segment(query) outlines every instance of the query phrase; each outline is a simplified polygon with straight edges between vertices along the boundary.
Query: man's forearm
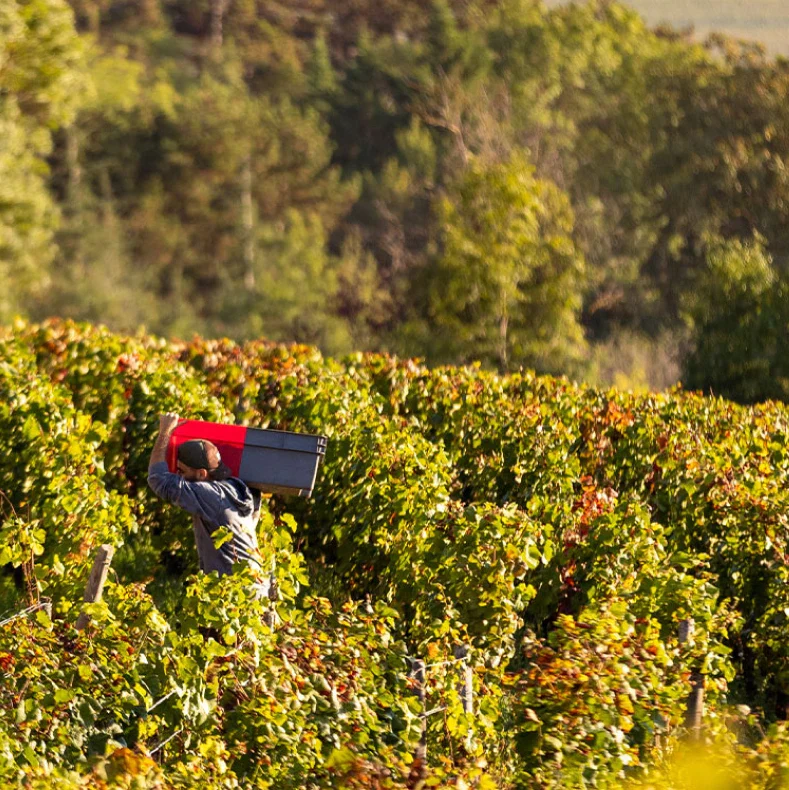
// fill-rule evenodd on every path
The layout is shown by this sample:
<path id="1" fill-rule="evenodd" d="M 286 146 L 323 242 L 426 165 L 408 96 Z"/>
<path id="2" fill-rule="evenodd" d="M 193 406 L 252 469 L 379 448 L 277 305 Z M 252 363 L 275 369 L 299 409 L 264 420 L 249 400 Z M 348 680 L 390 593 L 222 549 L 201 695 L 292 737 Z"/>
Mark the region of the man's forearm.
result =
<path id="1" fill-rule="evenodd" d="M 166 453 L 172 431 L 164 432 L 160 431 L 155 441 L 149 461 L 149 466 L 161 462 L 166 461 Z"/>
<path id="2" fill-rule="evenodd" d="M 168 413 L 160 417 L 160 422 L 159 431 L 153 447 L 149 462 L 149 467 L 154 464 L 166 461 L 166 455 L 171 435 L 178 423 L 178 416 L 173 413 Z"/>

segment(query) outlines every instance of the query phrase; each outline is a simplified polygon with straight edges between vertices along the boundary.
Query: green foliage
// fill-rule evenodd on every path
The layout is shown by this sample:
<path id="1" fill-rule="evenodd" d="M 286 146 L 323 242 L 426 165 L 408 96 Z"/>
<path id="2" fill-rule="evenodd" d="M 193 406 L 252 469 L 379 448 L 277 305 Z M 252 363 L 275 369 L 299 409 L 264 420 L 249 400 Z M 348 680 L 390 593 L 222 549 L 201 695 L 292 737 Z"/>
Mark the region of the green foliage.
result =
<path id="1" fill-rule="evenodd" d="M 689 692 L 688 677 L 683 675 L 681 649 L 675 641 L 668 644 L 661 637 L 659 625 L 649 618 L 636 619 L 622 600 L 609 599 L 602 609 L 587 608 L 578 618 L 561 615 L 547 643 L 528 637 L 522 647 L 529 669 L 517 679 L 518 694 L 513 696 L 513 740 L 519 756 L 518 778 L 523 787 L 549 787 L 616 786 L 620 777 L 649 760 L 655 736 L 666 732 L 679 723 L 678 708 Z"/>
<path id="2" fill-rule="evenodd" d="M 789 371 L 784 360 L 783 343 L 789 321 L 786 278 L 778 273 L 761 245 L 756 241 L 747 245 L 736 242 L 712 244 L 708 256 L 708 266 L 700 278 L 695 297 L 689 309 L 693 324 L 694 348 L 686 360 L 684 378 L 688 386 L 702 388 L 741 402 L 749 403 L 772 398 L 785 400 L 789 392 Z"/>
<path id="3" fill-rule="evenodd" d="M 788 377 L 781 353 L 787 326 L 787 63 L 718 37 L 705 48 L 669 31 L 653 32 L 628 8 L 600 0 L 548 9 L 533 0 L 414 0 L 262 2 L 72 0 L 22 0 L 0 6 L 0 316 L 66 314 L 121 327 L 313 343 L 344 358 L 327 360 L 316 347 L 260 340 L 171 342 L 65 322 L 9 325 L 0 336 L 0 633 L 0 785 L 38 787 L 240 788 L 593 787 L 687 781 L 674 770 L 692 672 L 706 679 L 705 731 L 717 745 L 714 759 L 751 786 L 775 788 L 784 780 L 788 687 L 787 412 L 773 401 L 751 409 L 678 391 L 658 396 L 597 391 L 523 370 L 608 378 L 635 366 L 615 359 L 622 336 L 683 364 L 686 384 L 749 403 L 786 398 Z M 272 568 L 279 600 L 253 598 L 250 575 L 198 576 L 189 519 L 151 497 L 144 481 L 158 413 L 171 408 L 188 417 L 324 433 L 331 441 L 310 501 L 265 500 L 259 535 L 261 567 Z M 95 549 L 104 542 L 118 548 L 103 602 L 85 607 L 87 630 L 73 628 Z M 352 349 L 394 348 L 439 362 L 477 362 L 468 368 L 437 368 Z M 417 701 L 414 660 L 428 662 L 424 707 Z M 473 715 L 463 709 L 459 669 L 475 691 Z M 413 759 L 424 723 L 427 760 Z M 693 620 L 692 634 L 680 644 L 678 625 Z"/>
<path id="4" fill-rule="evenodd" d="M 4 141 L 0 157 L 0 276 L 5 284 L 0 302 L 0 319 L 7 321 L 26 311 L 29 300 L 39 294 L 49 281 L 49 265 L 54 257 L 53 234 L 58 215 L 57 207 L 47 187 L 48 168 L 46 158 L 51 152 L 51 129 L 72 120 L 79 99 L 82 48 L 74 30 L 69 6 L 60 0 L 33 0 L 29 2 L 4 3 L 0 11 L 0 135 Z"/>
<path id="5" fill-rule="evenodd" d="M 787 697 L 785 518 L 789 469 L 785 409 L 774 404 L 751 410 L 690 394 L 647 396 L 595 391 L 527 373 L 501 377 L 478 368 L 427 369 L 413 362 L 368 353 L 330 361 L 309 347 L 205 340 L 170 344 L 143 335 L 128 339 L 86 325 L 53 322 L 8 328 L 0 344 L 1 431 L 7 451 L 0 466 L 2 599 L 8 612 L 1 627 L 0 776 L 5 784 L 170 787 L 407 787 L 424 778 L 435 786 L 612 787 L 667 772 L 683 734 L 686 697 L 693 671 L 705 676 L 705 730 L 725 744 L 725 764 L 744 765 L 755 787 L 768 787 L 783 737 L 781 728 L 764 734 Z M 161 409 L 176 409 L 186 416 L 325 433 L 331 440 L 310 501 L 266 500 L 259 530 L 261 566 L 273 569 L 279 599 L 256 599 L 251 572 L 197 576 L 188 518 L 156 501 L 145 489 L 146 460 Z M 118 545 L 103 602 L 82 607 L 80 600 L 96 545 Z M 416 699 L 413 661 L 427 662 L 424 709 Z M 458 684 L 462 666 L 474 691 L 473 716 L 465 711 Z M 426 709 L 427 764 L 413 761 Z M 71 625 L 83 608 L 91 623 L 80 633 Z M 51 599 L 52 615 L 37 607 L 41 594 Z M 726 722 L 747 734 L 737 746 Z M 679 624 L 693 620 L 682 642 Z"/>
<path id="6" fill-rule="evenodd" d="M 68 4 L 59 0 L 23 0 L 17 3 L 4 5 L 1 18 L 2 30 L 2 74 L 4 94 L 16 97 L 23 115 L 43 125 L 56 126 L 70 121 L 78 104 L 79 71 L 81 48 L 73 27 L 72 13 Z"/>
<path id="7" fill-rule="evenodd" d="M 491 168 L 473 165 L 458 186 L 455 194 L 442 204 L 443 250 L 436 267 L 431 290 L 431 313 L 436 324 L 446 337 L 438 358 L 481 359 L 503 370 L 523 365 L 543 370 L 565 370 L 583 347 L 583 334 L 577 318 L 581 302 L 583 262 L 571 239 L 573 216 L 567 199 L 556 186 L 535 177 L 532 166 L 518 156 L 507 164 Z"/>
<path id="8" fill-rule="evenodd" d="M 282 232 L 270 227 L 262 232 L 260 242 L 261 264 L 254 293 L 241 295 L 238 300 L 255 316 L 248 323 L 248 331 L 254 335 L 265 335 L 274 339 L 314 344 L 334 353 L 349 351 L 352 347 L 352 327 L 337 314 L 336 303 L 341 297 L 342 284 L 351 295 L 356 291 L 356 277 L 366 273 L 350 255 L 345 259 L 344 284 L 340 279 L 342 262 L 326 253 L 325 232 L 318 217 L 304 217 L 295 210 L 287 212 Z M 367 299 L 375 300 L 375 282 L 367 290 Z M 362 299 L 365 289 L 359 288 L 359 294 Z"/>
<path id="9" fill-rule="evenodd" d="M 46 268 L 54 256 L 52 237 L 57 214 L 56 208 L 46 190 L 44 177 L 45 167 L 40 157 L 48 149 L 48 135 L 42 129 L 31 139 L 16 102 L 10 98 L 4 98 L 0 104 L 0 133 L 4 141 L 4 148 L 0 155 L 0 201 L 2 208 L 0 215 L 0 275 L 8 285 L 0 299 L 0 315 L 6 320 L 23 311 L 26 297 L 46 283 Z"/>
<path id="10" fill-rule="evenodd" d="M 139 8 L 117 0 L 33 0 L 4 6 L 0 122 L 6 144 L 1 156 L 0 271 L 8 285 L 0 302 L 0 317 L 65 315 L 131 332 L 142 326 L 169 335 L 203 334 L 316 342 L 328 353 L 387 348 L 449 364 L 476 360 L 506 371 L 526 366 L 594 381 L 625 381 L 655 389 L 673 383 L 689 352 L 683 315 L 705 269 L 710 237 L 746 245 L 757 233 L 779 272 L 786 268 L 787 64 L 717 35 L 703 47 L 667 30 L 652 31 L 626 6 L 599 0 L 546 7 L 536 0 L 459 0 L 301 3 L 298 15 L 286 3 L 147 1 Z M 498 191 L 503 237 L 473 226 Z M 723 389 L 744 400 L 784 396 L 759 373 L 749 392 Z M 493 184 L 505 172 L 522 181 L 519 188 Z M 766 367 L 751 346 L 742 350 L 755 367 Z M 715 383 L 688 372 L 695 387 Z"/>

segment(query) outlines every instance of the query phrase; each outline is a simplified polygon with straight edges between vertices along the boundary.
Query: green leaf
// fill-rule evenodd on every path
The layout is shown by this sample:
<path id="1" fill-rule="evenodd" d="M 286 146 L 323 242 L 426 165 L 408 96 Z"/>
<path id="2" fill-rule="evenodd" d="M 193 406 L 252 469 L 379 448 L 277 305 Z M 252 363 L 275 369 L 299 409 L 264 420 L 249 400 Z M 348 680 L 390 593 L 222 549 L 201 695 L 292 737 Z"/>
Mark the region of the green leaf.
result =
<path id="1" fill-rule="evenodd" d="M 64 704 L 72 700 L 76 696 L 74 691 L 71 689 L 62 688 L 56 690 L 54 696 L 55 702 L 58 704 Z"/>
<path id="2" fill-rule="evenodd" d="M 527 545 L 524 560 L 528 569 L 532 570 L 536 568 L 540 565 L 542 558 L 542 554 L 533 542 L 529 541 Z"/>
<path id="3" fill-rule="evenodd" d="M 23 749 L 23 754 L 28 763 L 32 766 L 37 768 L 40 764 L 39 760 L 35 752 L 29 744 Z"/>
<path id="4" fill-rule="evenodd" d="M 233 533 L 229 528 L 222 526 L 215 530 L 211 535 L 215 548 L 218 549 L 233 539 Z"/>
<path id="5" fill-rule="evenodd" d="M 51 628 L 52 622 L 47 612 L 43 609 L 39 609 L 35 615 L 36 620 L 42 627 L 47 628 Z"/>
<path id="6" fill-rule="evenodd" d="M 281 521 L 288 527 L 291 532 L 295 532 L 297 528 L 297 523 L 294 517 L 290 513 L 286 513 L 281 516 Z"/>
<path id="7" fill-rule="evenodd" d="M 24 438 L 29 441 L 34 441 L 42 435 L 43 431 L 40 425 L 32 414 L 28 416 L 23 424 L 22 431 Z"/>

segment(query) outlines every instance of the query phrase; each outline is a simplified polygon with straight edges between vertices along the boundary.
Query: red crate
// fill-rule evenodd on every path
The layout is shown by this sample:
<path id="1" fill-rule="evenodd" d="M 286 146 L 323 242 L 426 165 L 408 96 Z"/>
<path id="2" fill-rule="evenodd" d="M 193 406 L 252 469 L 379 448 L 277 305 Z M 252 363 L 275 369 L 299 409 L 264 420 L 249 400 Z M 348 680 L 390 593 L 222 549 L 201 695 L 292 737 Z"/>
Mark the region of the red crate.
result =
<path id="1" fill-rule="evenodd" d="M 325 453 L 327 440 L 325 436 L 221 424 L 192 420 L 184 420 L 173 430 L 167 452 L 167 460 L 170 471 L 176 472 L 177 447 L 184 442 L 195 439 L 205 439 L 216 445 L 222 457 L 222 461 L 229 467 L 233 475 L 245 481 L 248 485 L 264 492 L 273 493 L 294 494 L 307 497 L 312 493 L 319 463 Z"/>

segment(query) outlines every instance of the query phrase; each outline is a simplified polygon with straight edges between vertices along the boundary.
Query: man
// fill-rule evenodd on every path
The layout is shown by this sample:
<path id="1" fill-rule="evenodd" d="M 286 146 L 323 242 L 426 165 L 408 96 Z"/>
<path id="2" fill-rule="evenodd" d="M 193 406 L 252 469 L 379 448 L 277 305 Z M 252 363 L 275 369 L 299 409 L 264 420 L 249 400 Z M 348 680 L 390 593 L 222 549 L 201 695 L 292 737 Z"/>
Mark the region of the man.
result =
<path id="1" fill-rule="evenodd" d="M 156 495 L 192 514 L 200 569 L 205 572 L 217 571 L 221 575 L 232 573 L 236 564 L 243 561 L 260 573 L 256 530 L 259 519 L 260 493 L 252 490 L 241 480 L 232 476 L 228 467 L 222 463 L 218 447 L 206 440 L 191 440 L 179 445 L 177 459 L 178 473 L 171 473 L 166 462 L 166 454 L 171 435 L 180 420 L 176 413 L 167 413 L 160 416 L 159 430 L 149 462 L 148 484 Z M 223 527 L 230 531 L 230 538 L 217 548 L 211 536 Z M 257 597 L 263 597 L 268 589 L 268 581 L 264 581 L 256 591 Z"/>

